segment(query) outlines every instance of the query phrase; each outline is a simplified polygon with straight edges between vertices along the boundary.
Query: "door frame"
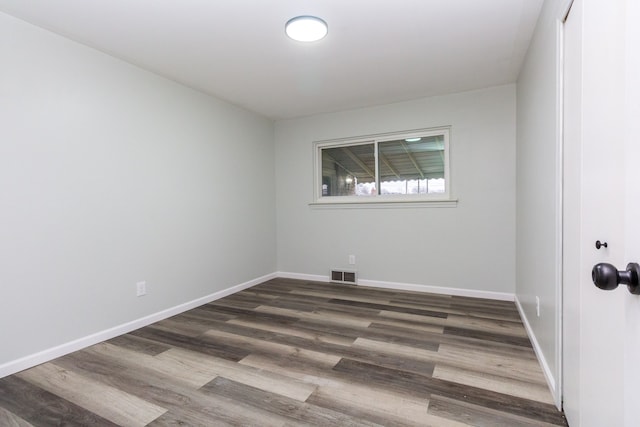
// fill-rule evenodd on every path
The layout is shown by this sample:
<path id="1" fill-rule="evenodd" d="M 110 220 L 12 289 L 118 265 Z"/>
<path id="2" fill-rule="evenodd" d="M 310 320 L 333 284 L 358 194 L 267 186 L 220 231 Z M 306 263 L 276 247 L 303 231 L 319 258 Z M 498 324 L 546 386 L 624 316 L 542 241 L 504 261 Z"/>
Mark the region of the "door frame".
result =
<path id="1" fill-rule="evenodd" d="M 563 239 L 564 221 L 564 112 L 564 62 L 565 58 L 564 51 L 564 26 L 574 1 L 575 0 L 564 0 L 564 4 L 560 6 L 558 15 L 556 19 L 556 118 L 556 163 L 555 168 L 556 178 L 555 183 L 556 207 L 555 234 L 556 272 L 555 276 L 556 286 L 556 350 L 555 360 L 557 368 L 556 387 L 554 398 L 556 406 L 559 410 L 562 410 L 564 387 L 563 381 L 564 369 L 563 363 L 564 359 L 563 334 L 563 317 L 564 303 L 563 299 L 564 245 Z"/>

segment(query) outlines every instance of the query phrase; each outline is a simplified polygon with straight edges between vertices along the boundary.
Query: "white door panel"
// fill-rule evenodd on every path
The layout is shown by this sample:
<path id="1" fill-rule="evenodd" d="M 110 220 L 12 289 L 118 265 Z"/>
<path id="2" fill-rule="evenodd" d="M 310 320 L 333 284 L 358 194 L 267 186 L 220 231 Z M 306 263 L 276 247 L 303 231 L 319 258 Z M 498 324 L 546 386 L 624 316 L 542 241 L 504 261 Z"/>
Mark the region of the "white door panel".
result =
<path id="1" fill-rule="evenodd" d="M 638 160 L 640 156 L 640 25 L 640 3 L 636 0 L 626 0 L 626 9 L 625 66 L 626 70 L 625 81 L 625 169 L 626 173 L 625 204 L 625 262 L 640 262 L 640 164 Z M 640 426 L 640 296 L 633 296 L 627 293 L 625 307 L 626 314 L 625 325 L 626 332 L 625 343 L 625 374 L 624 402 L 625 406 L 625 426 Z"/>
<path id="2" fill-rule="evenodd" d="M 564 108 L 563 309 L 563 358 L 564 408 L 571 426 L 625 426 L 625 348 L 631 346 L 626 325 L 630 295 L 625 287 L 610 291 L 598 290 L 591 281 L 591 267 L 597 263 L 608 262 L 621 269 L 625 266 L 625 154 L 625 1 L 575 0 L 564 27 Z M 609 248 L 595 249 L 595 240 L 607 241 Z"/>

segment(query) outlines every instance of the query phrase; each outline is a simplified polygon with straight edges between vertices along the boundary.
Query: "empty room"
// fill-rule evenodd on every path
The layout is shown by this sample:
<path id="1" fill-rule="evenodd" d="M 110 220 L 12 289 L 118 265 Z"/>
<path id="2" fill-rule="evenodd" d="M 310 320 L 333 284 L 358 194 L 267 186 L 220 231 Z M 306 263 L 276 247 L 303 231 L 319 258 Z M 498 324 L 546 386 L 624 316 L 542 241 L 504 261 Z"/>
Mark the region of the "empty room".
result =
<path id="1" fill-rule="evenodd" d="M 634 0 L 330 0 L 88 1 L 0 0 L 0 426 L 177 426 L 640 426 L 635 395 L 640 395 L 640 173 L 640 4 Z"/>

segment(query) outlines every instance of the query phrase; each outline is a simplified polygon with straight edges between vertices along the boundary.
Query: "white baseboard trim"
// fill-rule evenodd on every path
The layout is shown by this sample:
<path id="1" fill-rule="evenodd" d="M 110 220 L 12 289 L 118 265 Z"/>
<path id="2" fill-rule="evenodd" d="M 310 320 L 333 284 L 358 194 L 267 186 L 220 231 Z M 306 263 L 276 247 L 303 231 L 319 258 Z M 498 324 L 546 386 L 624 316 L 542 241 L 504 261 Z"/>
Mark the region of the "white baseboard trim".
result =
<path id="1" fill-rule="evenodd" d="M 202 297 L 120 325 L 60 345 L 4 364 L 0 365 L 0 378 L 16 373 L 65 355 L 129 332 L 216 300 L 267 281 L 277 277 L 276 272 L 263 276 Z"/>
<path id="2" fill-rule="evenodd" d="M 474 290 L 424 285 L 394 282 L 378 281 L 358 278 L 357 286 L 365 286 L 381 288 L 422 292 L 449 295 L 472 297 L 508 301 L 514 301 L 514 294 L 489 291 Z M 329 276 L 315 275 L 287 272 L 276 272 L 277 277 L 304 280 L 322 282 L 329 282 Z"/>
<path id="3" fill-rule="evenodd" d="M 329 276 L 305 274 L 301 273 L 287 272 L 277 272 L 276 275 L 279 278 L 293 279 L 300 280 L 320 282 L 329 282 Z"/>
<path id="4" fill-rule="evenodd" d="M 466 289 L 414 284 L 370 280 L 364 279 L 358 279 L 358 285 L 363 286 L 412 291 L 447 295 L 489 299 L 497 300 L 510 301 L 514 301 L 514 294 L 498 292 Z"/>
<path id="5" fill-rule="evenodd" d="M 554 402 L 558 402 L 557 390 L 555 377 L 551 371 L 535 335 L 531 327 L 527 317 L 519 300 L 516 295 L 515 299 L 515 303 L 518 310 L 526 331 L 532 344 L 535 353 L 544 375 L 553 398 Z"/>

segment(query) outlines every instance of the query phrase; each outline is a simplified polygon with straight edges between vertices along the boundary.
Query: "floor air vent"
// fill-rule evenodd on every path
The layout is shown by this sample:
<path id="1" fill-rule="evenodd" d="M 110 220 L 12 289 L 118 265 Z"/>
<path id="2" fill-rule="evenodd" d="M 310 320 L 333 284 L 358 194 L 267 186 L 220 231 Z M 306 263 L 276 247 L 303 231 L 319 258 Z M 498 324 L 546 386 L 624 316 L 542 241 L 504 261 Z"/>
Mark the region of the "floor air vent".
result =
<path id="1" fill-rule="evenodd" d="M 331 269 L 330 274 L 330 281 L 334 283 L 349 284 L 357 284 L 357 275 L 355 270 L 345 270 Z"/>

